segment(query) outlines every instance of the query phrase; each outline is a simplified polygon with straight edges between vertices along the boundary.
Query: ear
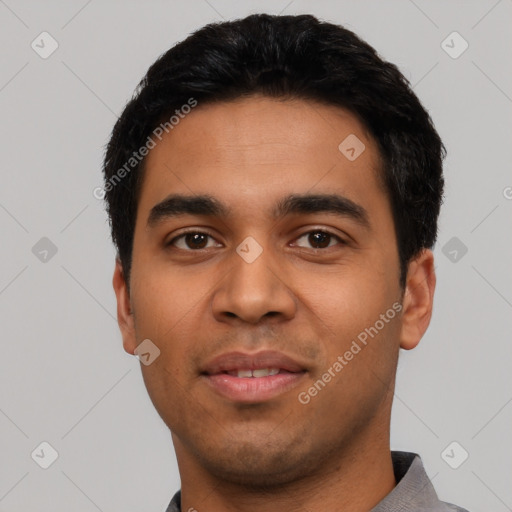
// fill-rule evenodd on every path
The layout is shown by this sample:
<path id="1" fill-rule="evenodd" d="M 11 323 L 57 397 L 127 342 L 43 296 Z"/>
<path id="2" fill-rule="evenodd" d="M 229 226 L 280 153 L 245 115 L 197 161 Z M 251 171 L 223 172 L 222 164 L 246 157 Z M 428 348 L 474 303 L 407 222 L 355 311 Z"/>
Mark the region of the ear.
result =
<path id="1" fill-rule="evenodd" d="M 134 351 L 136 347 L 136 341 L 133 316 L 127 284 L 124 275 L 121 263 L 117 258 L 113 278 L 113 287 L 116 295 L 117 303 L 117 319 L 122 334 L 124 350 L 128 353 L 134 355 Z"/>
<path id="2" fill-rule="evenodd" d="M 433 304 L 433 299 L 436 281 L 434 266 L 434 258 L 431 250 L 425 249 L 409 263 L 403 302 L 402 324 L 400 338 L 400 347 L 404 349 L 409 350 L 416 347 L 427 329 L 431 319 Z"/>

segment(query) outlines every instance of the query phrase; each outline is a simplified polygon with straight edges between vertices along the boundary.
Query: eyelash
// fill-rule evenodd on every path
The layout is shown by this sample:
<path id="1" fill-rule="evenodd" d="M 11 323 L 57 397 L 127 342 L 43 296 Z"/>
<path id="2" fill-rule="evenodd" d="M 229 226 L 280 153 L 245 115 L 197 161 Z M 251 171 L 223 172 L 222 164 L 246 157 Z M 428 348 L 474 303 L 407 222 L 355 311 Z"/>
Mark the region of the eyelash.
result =
<path id="1" fill-rule="evenodd" d="M 310 234 L 315 233 L 321 233 L 329 236 L 336 239 L 339 243 L 339 245 L 347 245 L 347 242 L 338 235 L 328 230 L 324 229 L 315 229 L 304 232 L 294 240 L 298 240 Z M 196 230 L 191 230 L 182 233 L 169 241 L 165 246 L 172 247 L 176 241 L 183 238 L 187 235 L 192 234 L 198 234 L 205 235 L 213 239 L 215 238 L 210 233 Z M 188 249 L 177 248 L 184 251 L 193 252 L 200 252 L 201 250 L 205 250 L 205 248 L 200 249 L 196 249 L 186 248 Z M 330 245 L 324 248 L 309 248 L 312 250 L 321 250 L 325 251 L 331 247 Z M 303 249 L 305 247 L 300 247 Z"/>

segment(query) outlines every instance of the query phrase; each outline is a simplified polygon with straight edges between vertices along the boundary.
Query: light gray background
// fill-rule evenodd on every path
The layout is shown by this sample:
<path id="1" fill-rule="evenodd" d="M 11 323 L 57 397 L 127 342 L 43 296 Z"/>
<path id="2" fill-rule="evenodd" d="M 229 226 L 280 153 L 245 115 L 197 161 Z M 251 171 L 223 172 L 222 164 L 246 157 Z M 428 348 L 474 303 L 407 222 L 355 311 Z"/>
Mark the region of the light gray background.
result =
<path id="1" fill-rule="evenodd" d="M 511 212 L 512 207 L 511 140 L 512 75 L 510 64 L 512 0 L 452 1 L 246 1 L 223 0 L 161 1 L 46 1 L 0 0 L 1 46 L 0 86 L 1 146 L 0 226 L 1 230 L 0 305 L 2 331 L 0 373 L 0 511 L 163 511 L 180 484 L 169 432 L 153 408 L 142 381 L 138 360 L 124 352 L 115 317 L 115 299 L 111 285 L 114 257 L 103 203 L 93 197 L 93 189 L 101 185 L 102 151 L 114 123 L 146 69 L 161 53 L 205 23 L 260 12 L 291 14 L 310 13 L 353 29 L 401 69 L 430 113 L 449 151 L 445 167 L 446 197 L 436 249 L 438 282 L 433 322 L 417 350 L 401 354 L 392 425 L 392 448 L 419 452 L 441 498 L 477 512 L 512 510 L 511 461 L 512 388 L 510 384 L 512 283 Z M 60 46 L 48 59 L 42 59 L 30 46 L 41 31 L 48 31 Z M 59 452 L 59 458 L 46 470 L 38 466 L 30 455 L 45 440 Z M 470 454 L 458 469 L 450 468 L 440 454 L 454 440 Z M 440 45 L 455 30 L 470 44 L 460 58 L 452 59 Z M 39 260 L 31 249 L 43 237 L 49 237 L 59 251 L 45 263 Z M 454 236 L 464 243 L 469 252 L 453 263 L 441 249 Z"/>

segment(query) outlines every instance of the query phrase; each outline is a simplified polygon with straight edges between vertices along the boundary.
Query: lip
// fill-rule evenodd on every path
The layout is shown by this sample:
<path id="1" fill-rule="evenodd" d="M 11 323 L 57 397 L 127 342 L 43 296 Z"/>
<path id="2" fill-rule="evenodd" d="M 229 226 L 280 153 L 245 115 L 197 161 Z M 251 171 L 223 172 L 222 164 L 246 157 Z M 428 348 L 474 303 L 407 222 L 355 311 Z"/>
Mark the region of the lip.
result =
<path id="1" fill-rule="evenodd" d="M 211 375 L 241 369 L 247 369 L 254 370 L 260 368 L 278 368 L 290 372 L 300 372 L 305 370 L 304 366 L 285 354 L 275 351 L 266 350 L 251 354 L 238 351 L 231 352 L 219 355 L 204 366 L 202 373 Z"/>
<path id="2" fill-rule="evenodd" d="M 282 353 L 274 351 L 262 351 L 254 354 L 239 352 L 229 352 L 216 357 L 207 364 L 201 373 L 202 377 L 215 392 L 231 401 L 243 403 L 255 403 L 267 401 L 288 391 L 299 384 L 307 372 L 306 368 L 298 362 Z M 261 368 L 278 368 L 280 373 L 263 377 L 238 377 L 225 373 L 240 370 L 253 370 Z"/>

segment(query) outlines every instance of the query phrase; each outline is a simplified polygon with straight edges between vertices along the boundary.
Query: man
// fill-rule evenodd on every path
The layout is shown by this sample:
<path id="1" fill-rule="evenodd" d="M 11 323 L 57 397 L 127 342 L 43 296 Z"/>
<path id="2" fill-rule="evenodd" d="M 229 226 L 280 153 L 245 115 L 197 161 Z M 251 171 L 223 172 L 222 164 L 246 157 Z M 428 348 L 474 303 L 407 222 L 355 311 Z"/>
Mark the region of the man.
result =
<path id="1" fill-rule="evenodd" d="M 139 356 L 145 384 L 154 406 L 171 431 L 182 484 L 166 511 L 341 511 L 451 511 L 464 509 L 440 502 L 416 454 L 389 451 L 390 417 L 399 348 L 412 349 L 418 344 L 431 319 L 435 279 L 432 251 L 443 190 L 442 165 L 444 147 L 428 115 L 396 67 L 382 59 L 352 32 L 309 16 L 272 16 L 263 14 L 204 27 L 160 57 L 151 67 L 116 125 L 107 148 L 104 170 L 107 207 L 118 254 L 113 281 L 125 351 Z"/>

